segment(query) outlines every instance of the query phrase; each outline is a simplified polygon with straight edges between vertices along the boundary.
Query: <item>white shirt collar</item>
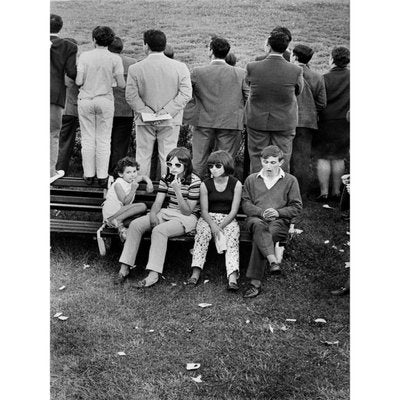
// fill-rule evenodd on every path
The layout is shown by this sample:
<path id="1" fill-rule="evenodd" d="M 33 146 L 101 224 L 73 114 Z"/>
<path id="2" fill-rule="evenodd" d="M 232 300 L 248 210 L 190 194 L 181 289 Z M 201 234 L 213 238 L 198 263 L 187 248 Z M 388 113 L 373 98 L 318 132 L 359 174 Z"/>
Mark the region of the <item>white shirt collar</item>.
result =
<path id="1" fill-rule="evenodd" d="M 213 63 L 222 63 L 226 64 L 226 61 L 223 59 L 214 59 L 210 61 L 211 65 Z"/>
<path id="2" fill-rule="evenodd" d="M 270 56 L 283 57 L 283 53 L 281 54 L 275 53 L 271 53 L 267 56 Z"/>
<path id="3" fill-rule="evenodd" d="M 261 170 L 257 175 L 257 177 L 261 177 L 263 180 L 267 188 L 270 189 L 280 180 L 278 179 L 284 178 L 285 174 L 285 173 L 280 167 L 279 173 L 276 177 L 272 178 L 268 178 L 262 175 L 262 168 Z"/>
<path id="4" fill-rule="evenodd" d="M 162 56 L 165 54 L 162 52 L 152 52 L 147 55 L 148 56 Z"/>
<path id="5" fill-rule="evenodd" d="M 285 177 L 285 173 L 282 168 L 279 168 L 279 173 L 276 178 L 281 178 Z M 266 177 L 264 177 L 262 173 L 263 169 L 261 169 L 257 175 L 257 177 L 261 177 L 264 178 Z M 267 179 L 271 179 L 271 178 L 266 178 Z M 274 179 L 273 177 L 272 180 L 273 179 Z"/>
<path id="6" fill-rule="evenodd" d="M 50 33 L 50 36 L 54 36 L 59 37 L 59 33 Z"/>

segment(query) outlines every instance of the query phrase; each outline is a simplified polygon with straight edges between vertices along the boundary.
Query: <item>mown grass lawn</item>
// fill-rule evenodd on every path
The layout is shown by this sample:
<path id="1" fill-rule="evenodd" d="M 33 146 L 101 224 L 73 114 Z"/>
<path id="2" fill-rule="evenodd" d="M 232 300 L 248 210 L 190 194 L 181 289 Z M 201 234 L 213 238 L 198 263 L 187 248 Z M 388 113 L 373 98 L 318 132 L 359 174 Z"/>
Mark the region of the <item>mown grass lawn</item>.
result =
<path id="1" fill-rule="evenodd" d="M 118 268 L 119 248 L 111 250 L 104 259 L 98 255 L 96 242 L 89 237 L 51 236 L 51 399 L 266 399 L 337 400 L 349 398 L 349 298 L 334 298 L 328 292 L 343 284 L 349 275 L 344 263 L 349 260 L 348 223 L 342 221 L 338 210 L 324 209 L 317 203 L 306 201 L 303 220 L 296 227 L 305 231 L 289 242 L 284 259 L 285 277 L 279 278 L 266 276 L 263 293 L 254 300 L 244 300 L 241 295 L 226 293 L 223 260 L 216 253 L 212 245 L 204 278 L 210 281 L 191 290 L 183 284 L 189 273 L 190 257 L 188 245 L 170 243 L 164 274 L 165 279 L 155 287 L 144 292 L 132 288 L 132 283 L 144 274 L 148 244 L 142 245 L 138 260 L 138 269 L 124 287 L 114 287 L 112 277 Z M 329 50 L 336 44 L 349 45 L 349 1 L 285 0 L 257 1 L 243 0 L 93 1 L 51 2 L 51 10 L 64 18 L 63 36 L 77 39 L 83 50 L 91 48 L 91 29 L 98 24 L 109 25 L 124 39 L 126 52 L 139 59 L 143 57 L 142 46 L 142 32 L 150 27 L 165 30 L 169 43 L 175 47 L 176 58 L 187 63 L 190 69 L 208 61 L 205 47 L 211 34 L 217 33 L 229 39 L 242 67 L 260 53 L 267 33 L 276 25 L 286 25 L 291 29 L 294 43 L 310 44 L 316 51 L 311 66 L 322 73 L 328 69 Z M 244 277 L 250 252 L 248 247 L 241 247 L 241 286 L 245 281 Z M 188 362 L 201 363 L 200 369 L 191 373 L 184 368 Z M 65 322 L 52 317 L 59 311 L 69 317 Z M 202 309 L 197 305 L 202 302 L 212 303 L 211 307 Z M 201 374 L 203 383 L 196 383 L 190 379 Z M 315 318 L 325 318 L 327 324 L 315 324 Z M 339 341 L 338 345 L 326 345 L 325 341 Z M 118 356 L 122 350 L 127 356 Z"/>

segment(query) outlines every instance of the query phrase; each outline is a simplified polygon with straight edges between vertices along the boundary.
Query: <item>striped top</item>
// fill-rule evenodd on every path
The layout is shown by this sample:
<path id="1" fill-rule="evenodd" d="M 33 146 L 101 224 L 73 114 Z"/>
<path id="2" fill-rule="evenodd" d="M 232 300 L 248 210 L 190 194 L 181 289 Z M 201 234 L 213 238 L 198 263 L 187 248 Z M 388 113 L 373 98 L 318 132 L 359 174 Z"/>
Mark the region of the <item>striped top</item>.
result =
<path id="1" fill-rule="evenodd" d="M 200 206 L 199 202 L 200 194 L 200 186 L 201 182 L 200 178 L 196 175 L 192 173 L 190 182 L 182 181 L 181 188 L 181 192 L 184 200 L 196 200 L 197 204 L 191 214 L 199 215 L 200 211 Z M 165 177 L 162 177 L 159 183 L 158 193 L 167 193 L 168 204 L 167 208 L 175 209 L 180 210 L 176 195 L 174 189 L 170 185 L 165 179 Z"/>

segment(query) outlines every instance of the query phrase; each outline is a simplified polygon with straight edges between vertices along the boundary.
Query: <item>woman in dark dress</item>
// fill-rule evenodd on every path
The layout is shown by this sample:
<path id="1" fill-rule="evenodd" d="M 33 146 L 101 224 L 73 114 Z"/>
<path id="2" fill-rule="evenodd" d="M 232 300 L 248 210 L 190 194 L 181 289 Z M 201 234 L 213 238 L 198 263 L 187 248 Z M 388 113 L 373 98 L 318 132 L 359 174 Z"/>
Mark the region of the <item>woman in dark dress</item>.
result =
<path id="1" fill-rule="evenodd" d="M 328 200 L 330 176 L 332 176 L 331 200 L 340 200 L 341 177 L 344 173 L 345 169 L 344 159 L 348 158 L 350 141 L 350 123 L 346 116 L 350 108 L 350 70 L 347 68 L 350 61 L 350 51 L 344 47 L 335 47 L 332 51 L 330 59 L 331 70 L 324 75 L 327 98 L 327 106 L 319 115 L 319 130 L 318 134 L 314 136 L 314 148 L 317 159 L 317 172 L 320 188 L 320 193 L 318 200 L 323 202 Z"/>

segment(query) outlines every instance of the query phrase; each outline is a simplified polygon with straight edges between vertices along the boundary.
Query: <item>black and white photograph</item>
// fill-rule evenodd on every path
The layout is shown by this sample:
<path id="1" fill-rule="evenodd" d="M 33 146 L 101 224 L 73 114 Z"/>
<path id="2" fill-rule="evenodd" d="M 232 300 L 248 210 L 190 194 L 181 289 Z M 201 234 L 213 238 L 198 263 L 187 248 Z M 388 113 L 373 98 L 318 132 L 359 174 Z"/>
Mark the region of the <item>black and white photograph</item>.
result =
<path id="1" fill-rule="evenodd" d="M 40 40 L 43 74 L 28 73 L 33 93 L 37 93 L 37 113 L 44 122 L 19 115 L 32 135 L 40 131 L 41 149 L 29 165 L 29 178 L 41 185 L 21 191 L 25 178 L 11 178 L 17 185 L 8 194 L 40 198 L 38 207 L 14 206 L 20 219 L 16 252 L 35 259 L 44 254 L 43 261 L 19 265 L 13 254 L 13 278 L 6 278 L 12 288 L 20 269 L 39 269 L 39 285 L 27 275 L 22 279 L 45 301 L 17 313 L 28 325 L 21 325 L 25 335 L 38 328 L 43 359 L 37 367 L 46 397 L 52 400 L 194 400 L 198 399 L 335 400 L 371 398 L 358 392 L 360 380 L 368 386 L 358 354 L 372 350 L 367 336 L 358 342 L 360 330 L 376 332 L 378 340 L 395 326 L 386 317 L 365 308 L 377 293 L 373 274 L 390 273 L 386 262 L 385 227 L 374 226 L 388 211 L 388 204 L 359 188 L 365 178 L 371 191 L 380 192 L 380 176 L 398 181 L 396 171 L 386 164 L 384 132 L 369 134 L 356 122 L 371 115 L 359 109 L 371 83 L 356 73 L 372 67 L 374 53 L 384 57 L 376 44 L 352 73 L 350 53 L 359 56 L 359 49 L 353 42 L 354 11 L 351 0 L 49 0 L 40 10 L 40 33 L 20 25 L 28 48 Z M 369 33 L 379 42 L 388 39 L 381 27 Z M 9 172 L 23 171 L 14 157 L 8 163 Z M 372 269 L 364 268 L 360 255 L 374 260 Z M 361 241 L 368 230 L 373 237 L 371 243 Z M 366 167 L 359 162 L 360 153 L 368 156 Z M 50 17 L 50 43 L 44 26 Z M 373 147 L 363 150 L 361 136 Z M 360 286 L 367 290 L 368 302 L 360 294 Z M 36 243 L 24 251 L 24 241 Z M 360 225 L 361 206 L 367 209 Z M 36 110 L 35 99 L 25 105 Z M 368 170 L 379 175 L 367 179 Z M 390 399 L 380 391 L 377 398 Z M 369 95 L 377 103 L 378 94 Z M 395 217 L 388 222 L 396 226 Z"/>

